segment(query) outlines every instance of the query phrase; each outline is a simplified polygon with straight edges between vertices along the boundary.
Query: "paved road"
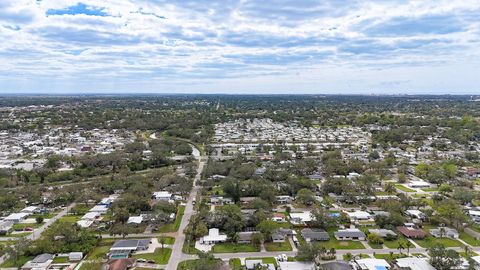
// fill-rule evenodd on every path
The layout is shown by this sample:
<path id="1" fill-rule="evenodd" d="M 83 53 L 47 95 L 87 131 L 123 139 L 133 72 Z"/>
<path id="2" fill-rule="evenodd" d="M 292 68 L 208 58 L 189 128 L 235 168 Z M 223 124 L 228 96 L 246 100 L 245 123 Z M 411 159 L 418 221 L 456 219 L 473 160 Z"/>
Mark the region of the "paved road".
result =
<path id="1" fill-rule="evenodd" d="M 175 238 L 175 242 L 173 247 L 171 256 L 166 268 L 166 270 L 176 270 L 179 263 L 184 260 L 188 257 L 183 254 L 182 250 L 183 244 L 185 240 L 185 235 L 184 231 L 188 224 L 190 219 L 194 212 L 193 207 L 193 200 L 196 198 L 197 194 L 201 187 L 196 185 L 197 181 L 199 181 L 205 164 L 205 158 L 200 156 L 195 155 L 199 163 L 196 176 L 195 176 L 192 190 L 187 201 L 185 211 L 181 221 L 180 227 Z"/>

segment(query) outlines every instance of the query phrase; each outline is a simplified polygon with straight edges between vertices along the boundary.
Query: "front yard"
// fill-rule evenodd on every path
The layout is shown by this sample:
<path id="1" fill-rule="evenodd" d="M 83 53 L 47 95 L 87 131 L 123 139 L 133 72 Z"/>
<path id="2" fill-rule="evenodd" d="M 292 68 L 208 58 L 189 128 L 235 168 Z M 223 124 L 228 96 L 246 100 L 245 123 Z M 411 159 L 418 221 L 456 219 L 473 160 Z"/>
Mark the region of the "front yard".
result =
<path id="1" fill-rule="evenodd" d="M 448 238 L 436 238 L 432 236 L 427 236 L 425 239 L 421 240 L 413 240 L 420 246 L 425 248 L 429 248 L 437 244 L 441 244 L 446 247 L 462 247 L 463 245 L 462 243 L 457 240 Z"/>
<path id="2" fill-rule="evenodd" d="M 157 248 L 154 253 L 138 254 L 133 255 L 132 257 L 139 259 L 141 258 L 147 260 L 151 260 L 155 261 L 156 264 L 160 264 L 162 265 L 167 264 L 169 259 L 171 255 L 172 250 L 168 248 Z"/>
<path id="3" fill-rule="evenodd" d="M 261 249 L 250 244 L 245 244 L 225 243 L 218 243 L 220 244 L 215 244 L 212 249 L 213 254 L 214 253 L 230 253 L 249 252 L 259 252 L 260 250 Z"/>
<path id="4" fill-rule="evenodd" d="M 269 251 L 291 251 L 292 249 L 292 247 L 289 241 L 287 239 L 286 241 L 278 243 L 269 242 L 264 244 L 266 250 Z"/>
<path id="5" fill-rule="evenodd" d="M 166 224 L 159 229 L 160 234 L 161 233 L 174 232 L 178 231 L 185 210 L 185 206 L 181 205 L 182 206 L 179 206 L 176 217 L 175 222 L 173 223 Z"/>

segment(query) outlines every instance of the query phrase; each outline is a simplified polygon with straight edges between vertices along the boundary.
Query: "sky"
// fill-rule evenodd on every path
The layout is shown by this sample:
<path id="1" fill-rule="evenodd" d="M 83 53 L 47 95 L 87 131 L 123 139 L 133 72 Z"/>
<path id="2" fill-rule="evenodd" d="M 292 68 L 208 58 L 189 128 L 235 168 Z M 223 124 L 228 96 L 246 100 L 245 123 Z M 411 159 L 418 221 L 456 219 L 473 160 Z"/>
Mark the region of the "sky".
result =
<path id="1" fill-rule="evenodd" d="M 179 93 L 282 94 L 480 94 L 480 0 L 431 0 L 407 1 L 385 0 L 372 1 L 336 0 L 218 0 L 81 0 L 0 0 L 0 93 Z"/>

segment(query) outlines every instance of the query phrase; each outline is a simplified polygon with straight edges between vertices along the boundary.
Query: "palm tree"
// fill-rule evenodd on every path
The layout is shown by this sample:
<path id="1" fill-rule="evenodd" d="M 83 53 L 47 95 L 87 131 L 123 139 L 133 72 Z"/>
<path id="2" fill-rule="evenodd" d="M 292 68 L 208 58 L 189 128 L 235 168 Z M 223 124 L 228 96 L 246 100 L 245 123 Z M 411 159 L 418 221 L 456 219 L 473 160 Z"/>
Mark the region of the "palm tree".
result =
<path id="1" fill-rule="evenodd" d="M 405 244 L 404 240 L 399 240 L 398 243 L 397 251 L 398 249 L 401 255 L 402 254 L 402 250 L 406 249 L 405 248 Z"/>
<path id="2" fill-rule="evenodd" d="M 405 243 L 405 247 L 407 248 L 407 255 L 409 255 L 410 248 L 414 247 L 413 246 L 413 245 L 408 239 Z"/>

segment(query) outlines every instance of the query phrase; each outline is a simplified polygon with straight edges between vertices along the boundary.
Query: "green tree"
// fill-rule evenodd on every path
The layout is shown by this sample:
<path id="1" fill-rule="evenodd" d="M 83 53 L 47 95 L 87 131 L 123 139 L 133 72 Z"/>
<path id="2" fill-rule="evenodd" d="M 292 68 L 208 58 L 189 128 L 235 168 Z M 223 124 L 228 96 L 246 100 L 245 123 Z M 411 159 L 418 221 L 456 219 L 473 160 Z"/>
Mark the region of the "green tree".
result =
<path id="1" fill-rule="evenodd" d="M 449 270 L 459 266 L 463 262 L 458 252 L 454 250 L 449 249 L 445 249 L 445 247 L 441 245 L 437 245 L 428 249 L 430 257 L 430 264 L 438 270 Z"/>

